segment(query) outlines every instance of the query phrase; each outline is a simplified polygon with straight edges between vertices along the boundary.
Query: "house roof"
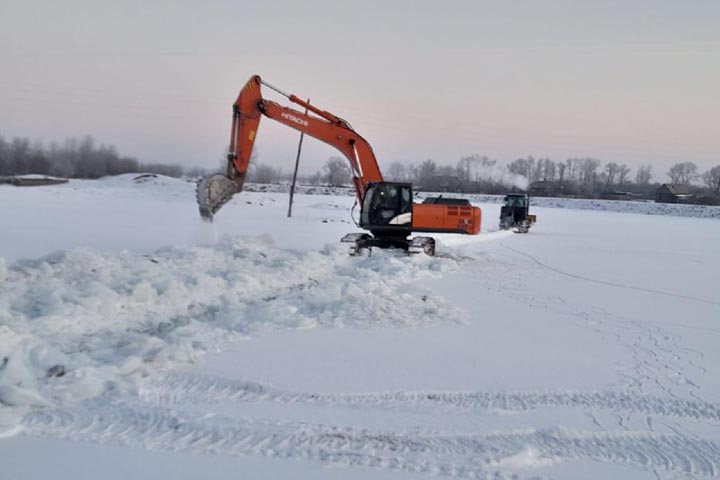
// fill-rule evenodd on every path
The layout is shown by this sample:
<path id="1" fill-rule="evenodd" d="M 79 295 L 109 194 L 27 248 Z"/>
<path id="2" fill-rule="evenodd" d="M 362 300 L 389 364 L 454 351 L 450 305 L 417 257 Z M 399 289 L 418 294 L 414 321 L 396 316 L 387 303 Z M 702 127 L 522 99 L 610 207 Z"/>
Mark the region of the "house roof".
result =
<path id="1" fill-rule="evenodd" d="M 663 184 L 660 189 L 666 188 L 672 195 L 686 195 L 690 194 L 688 185 L 680 184 Z"/>

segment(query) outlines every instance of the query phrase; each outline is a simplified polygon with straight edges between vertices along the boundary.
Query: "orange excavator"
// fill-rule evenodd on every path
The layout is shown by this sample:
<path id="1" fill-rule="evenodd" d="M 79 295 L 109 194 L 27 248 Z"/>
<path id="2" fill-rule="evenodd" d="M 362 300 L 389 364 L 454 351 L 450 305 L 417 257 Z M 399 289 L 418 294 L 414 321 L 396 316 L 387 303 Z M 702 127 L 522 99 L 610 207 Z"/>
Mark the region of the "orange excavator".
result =
<path id="1" fill-rule="evenodd" d="M 413 184 L 384 181 L 370 144 L 350 126 L 348 122 L 293 95 L 285 93 L 255 75 L 245 84 L 234 103 L 227 172 L 204 177 L 197 184 L 197 200 L 201 217 L 210 222 L 221 206 L 242 190 L 261 116 L 267 117 L 322 141 L 338 149 L 350 163 L 358 203 L 361 207 L 359 227 L 370 233 L 349 233 L 340 241 L 350 243 L 350 253 L 354 255 L 372 247 L 386 248 L 391 247 L 403 249 L 411 253 L 435 254 L 435 239 L 425 236 L 410 237 L 413 232 L 479 234 L 481 222 L 481 209 L 470 205 L 469 200 L 437 197 L 426 198 L 423 203 L 413 203 Z M 307 114 L 263 98 L 261 91 L 262 85 L 275 91 L 315 115 Z"/>

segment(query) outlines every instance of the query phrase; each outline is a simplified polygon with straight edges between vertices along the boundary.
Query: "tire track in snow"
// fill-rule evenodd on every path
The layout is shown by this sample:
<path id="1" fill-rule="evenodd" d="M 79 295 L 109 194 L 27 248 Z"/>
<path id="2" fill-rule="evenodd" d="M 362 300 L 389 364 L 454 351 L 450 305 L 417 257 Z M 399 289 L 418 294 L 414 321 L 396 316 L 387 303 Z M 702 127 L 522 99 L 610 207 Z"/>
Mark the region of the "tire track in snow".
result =
<path id="1" fill-rule="evenodd" d="M 26 435 L 99 443 L 107 443 L 121 446 L 170 451 L 184 451 L 200 454 L 257 455 L 280 458 L 309 459 L 337 465 L 373 467 L 392 470 L 429 473 L 444 476 L 466 478 L 506 478 L 498 473 L 488 474 L 473 458 L 463 462 L 441 461 L 434 458 L 433 452 L 449 452 L 451 445 L 442 446 L 442 442 L 419 441 L 406 436 L 384 433 L 373 434 L 333 427 L 265 423 L 235 420 L 230 418 L 209 416 L 198 418 L 197 414 L 177 412 L 156 407 L 131 406 L 126 404 L 117 403 L 91 406 L 85 408 L 41 411 L 26 416 L 22 424 Z"/>
<path id="2" fill-rule="evenodd" d="M 476 434 L 441 434 L 429 432 L 414 432 L 404 433 L 362 430 L 319 425 L 248 422 L 221 416 L 198 417 L 196 413 L 179 412 L 152 406 L 111 403 L 106 400 L 74 409 L 45 410 L 28 414 L 23 421 L 26 434 L 31 435 L 163 450 L 232 455 L 260 455 L 283 458 L 311 459 L 327 463 L 426 473 L 444 476 L 470 478 L 503 478 L 503 460 L 530 451 L 537 452 L 541 458 L 551 463 L 572 460 L 589 460 L 606 463 L 627 465 L 646 470 L 662 470 L 717 478 L 720 465 L 720 443 L 674 435 L 639 432 L 608 433 L 573 431 L 558 429 L 527 430 Z"/>
<path id="3" fill-rule="evenodd" d="M 522 412 L 544 407 L 558 407 L 608 410 L 616 412 L 687 419 L 695 421 L 720 424 L 720 404 L 674 398 L 664 398 L 646 395 L 634 395 L 615 391 L 587 392 L 410 392 L 403 391 L 395 392 L 359 394 L 330 394 L 282 391 L 268 385 L 257 382 L 177 372 L 172 372 L 161 377 L 147 380 L 140 389 L 140 395 L 143 400 L 165 405 L 189 403 L 215 403 L 228 401 L 249 402 L 263 401 L 281 403 L 298 403 L 346 406 L 399 408 L 416 407 L 451 407 L 467 409 L 501 410 Z"/>
<path id="4" fill-rule="evenodd" d="M 511 247 L 507 246 L 504 242 L 500 242 L 501 246 L 511 251 L 526 257 L 542 267 L 567 277 L 571 278 L 618 288 L 628 289 L 637 291 L 687 300 L 704 303 L 717 306 L 720 306 L 720 302 L 712 300 L 669 292 L 641 287 L 623 284 L 616 282 L 601 280 L 572 273 L 554 267 L 542 262 L 535 257 L 531 255 Z"/>
<path id="5" fill-rule="evenodd" d="M 579 325 L 588 328 L 603 338 L 615 338 L 616 342 L 630 351 L 631 361 L 618 363 L 618 373 L 624 380 L 618 385 L 628 393 L 641 394 L 657 389 L 666 395 L 678 398 L 688 397 L 703 402 L 700 383 L 690 378 L 691 372 L 698 374 L 707 373 L 707 369 L 692 358 L 698 355 L 702 361 L 702 353 L 682 346 L 682 337 L 655 326 L 634 319 L 624 318 L 614 314 L 601 307 L 595 307 L 590 310 L 583 306 L 573 307 L 562 300 L 556 301 L 554 296 L 542 299 L 517 293 L 523 288 L 506 288 L 495 287 L 502 293 L 524 303 L 576 318 Z M 575 278 L 573 273 L 564 272 L 545 264 L 533 256 L 499 242 L 503 248 L 531 259 L 541 268 Z M 626 287 L 618 283 L 617 287 Z M 515 280 L 522 282 L 522 278 Z"/>

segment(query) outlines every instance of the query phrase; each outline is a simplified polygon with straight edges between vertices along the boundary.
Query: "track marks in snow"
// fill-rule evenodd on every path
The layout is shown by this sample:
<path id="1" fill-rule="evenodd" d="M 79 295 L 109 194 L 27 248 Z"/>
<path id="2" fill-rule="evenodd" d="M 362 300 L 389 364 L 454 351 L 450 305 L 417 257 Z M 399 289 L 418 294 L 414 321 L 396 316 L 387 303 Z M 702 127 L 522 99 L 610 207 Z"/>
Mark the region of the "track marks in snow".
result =
<path id="1" fill-rule="evenodd" d="M 195 403 L 244 402 L 266 402 L 354 406 L 364 408 L 417 408 L 438 407 L 519 412 L 529 411 L 544 407 L 581 408 L 588 411 L 606 410 L 622 414 L 635 414 L 683 419 L 720 425 L 720 404 L 609 391 L 588 393 L 580 392 L 399 392 L 356 394 L 333 394 L 293 392 L 284 392 L 269 385 L 251 381 L 235 380 L 219 377 L 174 372 L 146 382 L 140 390 L 142 400 L 164 405 Z"/>
<path id="2" fill-rule="evenodd" d="M 460 450 L 460 446 L 447 441 L 416 438 L 385 432 L 377 433 L 303 424 L 296 425 L 241 421 L 230 418 L 209 416 L 199 419 L 196 414 L 173 411 L 161 408 L 116 404 L 72 410 L 49 410 L 25 416 L 24 425 L 26 433 L 32 435 L 144 448 L 210 454 L 241 455 L 260 455 L 282 458 L 309 459 L 337 465 L 364 466 L 393 470 L 430 473 L 453 477 L 472 478 L 492 478 L 475 462 L 461 462 L 451 459 L 438 460 L 433 453 Z"/>
<path id="3" fill-rule="evenodd" d="M 720 445 L 711 441 L 681 436 L 634 432 L 609 433 L 572 431 L 561 429 L 528 430 L 477 434 L 449 434 L 416 431 L 411 432 L 374 431 L 318 425 L 251 422 L 220 416 L 204 416 L 152 406 L 114 403 L 106 401 L 73 409 L 47 410 L 28 414 L 23 422 L 26 434 L 154 449 L 203 453 L 239 455 L 255 454 L 282 458 L 312 459 L 333 464 L 367 466 L 393 470 L 428 473 L 451 477 L 474 478 L 502 478 L 503 474 L 495 467 L 503 464 L 504 459 L 516 457 L 531 449 L 540 458 L 548 462 L 587 460 L 693 475 L 717 477 L 720 463 Z"/>
<path id="4" fill-rule="evenodd" d="M 650 323 L 617 315 L 602 307 L 571 303 L 560 297 L 529 293 L 532 289 L 527 288 L 527 264 L 519 264 L 516 257 L 505 258 L 499 255 L 490 253 L 489 261 L 483 263 L 484 269 L 473 269 L 473 274 L 484 282 L 488 289 L 492 289 L 507 297 L 536 309 L 544 309 L 570 319 L 574 323 L 593 332 L 604 340 L 613 341 L 629 351 L 630 357 L 617 361 L 617 373 L 620 379 L 616 386 L 631 394 L 659 393 L 676 398 L 689 398 L 702 401 L 701 382 L 693 379 L 708 372 L 702 364 L 702 353 L 684 346 L 682 337 Z M 532 260 L 535 269 L 529 271 L 540 275 L 544 269 L 554 274 L 559 273 L 573 279 L 575 274 L 567 274 L 545 264 L 532 256 L 499 242 L 501 246 L 507 250 Z M 503 281 L 497 282 L 498 275 Z"/>
<path id="5" fill-rule="evenodd" d="M 541 261 L 535 257 L 529 254 L 508 246 L 504 242 L 500 242 L 501 246 L 511 251 L 530 259 L 538 265 L 544 268 L 573 279 L 585 281 L 604 285 L 614 287 L 632 290 L 659 295 L 681 299 L 713 305 L 720 306 L 720 302 L 718 301 L 690 296 L 675 293 L 635 286 L 597 279 L 576 274 L 565 271 L 549 265 Z"/>

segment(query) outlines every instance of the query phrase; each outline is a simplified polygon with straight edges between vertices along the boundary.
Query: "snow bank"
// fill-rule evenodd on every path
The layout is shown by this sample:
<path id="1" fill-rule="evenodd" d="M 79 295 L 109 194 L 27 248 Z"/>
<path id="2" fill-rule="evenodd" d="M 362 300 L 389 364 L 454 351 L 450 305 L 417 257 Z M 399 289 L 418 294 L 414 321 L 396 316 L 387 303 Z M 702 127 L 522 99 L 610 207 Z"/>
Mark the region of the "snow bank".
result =
<path id="1" fill-rule="evenodd" d="M 103 177 L 95 181 L 98 185 L 123 188 L 138 185 L 176 186 L 196 182 L 176 178 L 158 174 L 144 173 L 130 173 L 120 175 Z"/>
<path id="2" fill-rule="evenodd" d="M 409 282 L 426 277 L 433 277 L 456 267 L 457 260 L 377 251 L 370 257 L 348 257 L 345 248 L 338 246 L 318 252 L 298 252 L 276 248 L 267 237 L 227 239 L 218 245 L 164 250 L 148 256 L 125 251 L 117 255 L 78 250 L 60 253 L 36 261 L 20 262 L 10 268 L 0 265 L 6 280 L 0 286 L 0 359 L 5 358 L 0 371 L 0 402 L 13 406 L 67 404 L 98 395 L 111 389 L 133 392 L 138 379 L 151 372 L 196 360 L 202 353 L 232 339 L 276 329 L 355 326 L 417 326 L 434 322 L 462 322 L 462 313 L 428 291 L 416 288 Z M 48 368 L 62 364 L 68 373 L 61 377 L 48 377 Z"/>

